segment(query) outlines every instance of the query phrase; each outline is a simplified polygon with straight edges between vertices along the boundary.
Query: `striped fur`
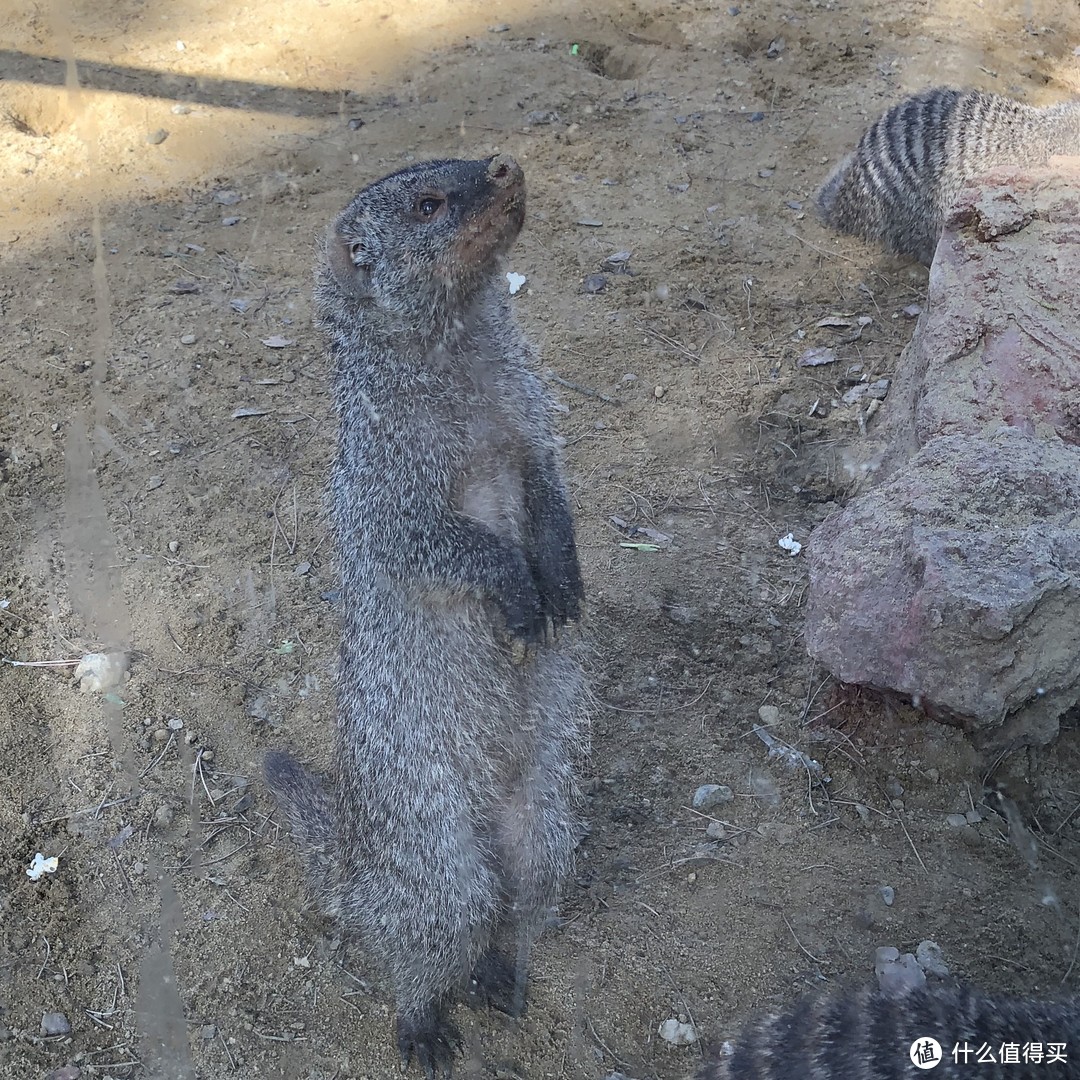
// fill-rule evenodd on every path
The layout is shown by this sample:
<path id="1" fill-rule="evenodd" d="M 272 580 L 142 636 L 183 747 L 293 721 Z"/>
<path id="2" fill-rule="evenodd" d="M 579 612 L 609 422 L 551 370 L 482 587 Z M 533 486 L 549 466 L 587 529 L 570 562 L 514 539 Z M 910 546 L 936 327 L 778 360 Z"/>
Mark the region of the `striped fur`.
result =
<path id="1" fill-rule="evenodd" d="M 955 1080 L 1080 1080 L 1080 998 L 1052 1001 L 984 995 L 967 987 L 937 986 L 894 995 L 875 989 L 806 998 L 785 1012 L 753 1021 L 698 1072 L 696 1080 L 914 1080 L 919 1077 Z M 942 1048 L 942 1060 L 935 1068 L 924 1071 L 911 1062 L 910 1051 L 913 1041 L 934 1038 Z M 1044 1060 L 1024 1062 L 1021 1052 L 1024 1044 L 1042 1044 Z M 1019 1063 L 1001 1063 L 1001 1044 L 1018 1044 Z M 1064 1044 L 1065 1063 L 1050 1063 L 1045 1058 L 1050 1044 Z M 995 1063 L 976 1060 L 983 1045 L 991 1046 Z M 965 1061 L 963 1046 L 972 1048 Z M 960 1055 L 954 1061 L 954 1046 Z"/>
<path id="2" fill-rule="evenodd" d="M 836 166 L 818 193 L 818 207 L 824 222 L 836 230 L 880 243 L 896 254 L 912 257 L 927 265 L 932 261 L 947 213 L 966 182 L 999 165 L 1042 165 L 1052 154 L 1080 154 L 1080 100 L 1040 109 L 981 91 L 934 88 L 912 96 L 889 109 L 867 129 L 855 149 Z"/>

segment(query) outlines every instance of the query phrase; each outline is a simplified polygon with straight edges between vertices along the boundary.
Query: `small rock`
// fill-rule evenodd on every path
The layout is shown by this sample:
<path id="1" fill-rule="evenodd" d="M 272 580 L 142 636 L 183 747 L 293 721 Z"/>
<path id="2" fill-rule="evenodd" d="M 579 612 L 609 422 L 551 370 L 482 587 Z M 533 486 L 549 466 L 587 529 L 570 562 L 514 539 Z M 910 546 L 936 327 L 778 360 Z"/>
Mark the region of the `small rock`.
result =
<path id="1" fill-rule="evenodd" d="M 879 888 L 880 895 L 884 904 L 889 907 L 893 905 L 895 898 L 895 890 L 890 886 L 884 885 Z"/>
<path id="2" fill-rule="evenodd" d="M 215 1024 L 207 1024 L 202 1026 L 201 1031 L 201 1036 L 204 1041 L 210 1041 L 217 1037 L 218 1030 Z"/>
<path id="3" fill-rule="evenodd" d="M 946 821 L 947 825 L 953 828 L 960 828 L 967 825 L 967 817 L 963 814 L 955 813 L 947 816 Z"/>
<path id="4" fill-rule="evenodd" d="M 533 126 L 539 126 L 548 125 L 556 121 L 558 118 L 557 114 L 551 110 L 538 109 L 528 112 L 525 117 L 526 124 Z"/>
<path id="5" fill-rule="evenodd" d="M 72 1029 L 69 1020 L 62 1012 L 50 1012 L 43 1014 L 40 1026 L 41 1034 L 45 1037 L 66 1035 L 70 1033 Z"/>
<path id="6" fill-rule="evenodd" d="M 176 554 L 179 549 L 179 541 L 173 540 L 168 543 L 168 549 L 172 554 Z"/>
<path id="7" fill-rule="evenodd" d="M 45 1080 L 80 1080 L 83 1074 L 79 1066 L 73 1064 L 69 1064 L 52 1070 L 46 1074 Z"/>
<path id="8" fill-rule="evenodd" d="M 191 345 L 195 343 L 197 339 L 195 334 L 189 334 L 191 333 L 183 335 L 180 339 L 180 343 L 184 345 Z"/>
<path id="9" fill-rule="evenodd" d="M 875 958 L 875 967 L 880 989 L 890 994 L 900 994 L 925 985 L 925 976 L 914 955 L 909 953 L 901 956 L 896 948 L 890 947 L 876 949 Z"/>
<path id="10" fill-rule="evenodd" d="M 170 731 L 178 731 L 183 729 L 183 720 L 178 717 L 172 717 L 167 722 L 167 726 Z"/>
<path id="11" fill-rule="evenodd" d="M 654 389 L 654 398 L 658 400 L 662 399 L 665 395 L 666 391 L 665 387 L 661 385 L 657 385 Z"/>
<path id="12" fill-rule="evenodd" d="M 176 115 L 187 115 L 191 113 L 191 108 L 187 104 L 181 103 L 176 103 L 171 108 L 171 112 Z"/>
<path id="13" fill-rule="evenodd" d="M 692 1024 L 681 1022 L 674 1018 L 670 1018 L 659 1025 L 658 1034 L 672 1046 L 681 1047 L 690 1045 L 696 1041 L 698 1037 L 696 1030 Z"/>
<path id="14" fill-rule="evenodd" d="M 900 799 L 904 793 L 904 789 L 900 782 L 895 778 L 890 778 L 885 785 L 886 792 L 891 799 Z"/>
<path id="15" fill-rule="evenodd" d="M 123 680 L 127 671 L 128 659 L 126 654 L 122 652 L 110 653 L 87 653 L 75 668 L 74 677 L 79 683 L 81 692 L 106 692 L 118 686 Z"/>
<path id="16" fill-rule="evenodd" d="M 305 560 L 297 565 L 294 572 L 299 576 L 307 575 L 312 570 L 312 564 L 308 561 Z"/>
<path id="17" fill-rule="evenodd" d="M 950 974 L 950 969 L 944 960 L 941 948 L 931 940 L 923 940 L 917 947 L 915 955 L 917 961 L 925 973 L 946 979 Z"/>
<path id="18" fill-rule="evenodd" d="M 163 728 L 157 728 L 152 734 L 153 741 L 160 744 L 166 742 L 169 736 L 169 732 Z"/>
<path id="19" fill-rule="evenodd" d="M 237 204 L 241 199 L 240 194 L 233 190 L 220 190 L 214 193 L 214 198 L 217 203 L 228 206 Z"/>
<path id="20" fill-rule="evenodd" d="M 749 115 L 749 122 L 754 123 L 763 121 L 766 114 L 762 111 L 755 111 Z"/>
<path id="21" fill-rule="evenodd" d="M 727 828 L 721 821 L 711 820 L 706 829 L 706 834 L 709 839 L 717 841 L 722 841 L 727 839 Z"/>
<path id="22" fill-rule="evenodd" d="M 868 823 L 870 819 L 870 809 L 864 805 L 859 803 L 855 803 L 854 808 L 859 817 L 864 823 Z"/>
<path id="23" fill-rule="evenodd" d="M 146 136 L 146 140 L 149 145 L 159 145 L 165 141 L 168 137 L 169 133 L 166 129 L 158 129 Z"/>
<path id="24" fill-rule="evenodd" d="M 167 804 L 161 804 L 154 813 L 153 822 L 155 827 L 162 830 L 166 830 L 172 825 L 175 815 L 172 807 Z"/>
<path id="25" fill-rule="evenodd" d="M 968 824 L 975 825 L 982 821 L 982 814 L 978 809 L 972 808 L 965 813 L 965 819 Z"/>
<path id="26" fill-rule="evenodd" d="M 766 179 L 772 177 L 776 169 L 770 168 L 759 169 L 758 174 L 759 178 Z"/>
<path id="27" fill-rule="evenodd" d="M 731 788 L 725 785 L 713 784 L 705 784 L 697 788 L 692 799 L 692 804 L 695 809 L 706 811 L 734 800 L 734 795 Z"/>
<path id="28" fill-rule="evenodd" d="M 237 225 L 241 219 L 237 216 L 229 216 L 221 218 L 221 225 L 224 227 L 229 227 Z"/>
<path id="29" fill-rule="evenodd" d="M 147 490 L 151 491 L 161 487 L 164 482 L 164 477 L 156 475 L 149 478 L 147 482 Z"/>
<path id="30" fill-rule="evenodd" d="M 922 313 L 922 309 L 920 305 L 916 304 L 911 304 L 902 309 L 902 314 L 909 319 L 915 319 Z"/>
<path id="31" fill-rule="evenodd" d="M 780 711 L 778 707 L 770 705 L 763 705 L 758 710 L 758 714 L 759 718 L 763 724 L 770 727 L 778 725 L 780 721 Z"/>
<path id="32" fill-rule="evenodd" d="M 365 125 L 365 121 L 359 117 L 351 117 L 348 122 L 348 128 L 351 130 L 358 130 Z"/>
<path id="33" fill-rule="evenodd" d="M 202 750 L 201 756 L 201 760 L 209 764 L 215 760 L 215 752 L 210 749 Z"/>
<path id="34" fill-rule="evenodd" d="M 588 294 L 597 294 L 603 291 L 606 287 L 608 282 L 605 275 L 597 273 L 589 275 L 584 279 L 583 286 L 583 291 Z"/>

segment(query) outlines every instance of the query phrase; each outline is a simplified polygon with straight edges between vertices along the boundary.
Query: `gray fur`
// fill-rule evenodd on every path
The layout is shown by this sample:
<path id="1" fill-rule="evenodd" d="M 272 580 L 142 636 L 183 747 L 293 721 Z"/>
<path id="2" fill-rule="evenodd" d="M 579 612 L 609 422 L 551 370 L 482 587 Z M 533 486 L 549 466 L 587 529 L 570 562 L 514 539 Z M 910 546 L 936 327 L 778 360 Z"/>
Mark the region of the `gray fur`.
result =
<path id="1" fill-rule="evenodd" d="M 934 88 L 912 96 L 889 109 L 866 130 L 855 149 L 836 166 L 818 193 L 818 208 L 825 223 L 838 231 L 879 243 L 898 255 L 910 256 L 927 265 L 932 261 L 946 216 L 965 183 L 999 165 L 1036 166 L 1055 154 L 1080 154 L 1080 100 L 1045 108 L 1034 108 L 1001 96 L 970 90 Z"/>
<path id="2" fill-rule="evenodd" d="M 747 1025 L 731 1047 L 730 1043 L 700 1069 L 695 1080 L 912 1080 L 927 1076 L 942 1080 L 1073 1080 L 1080 1078 L 1080 998 L 1053 1001 L 985 995 L 963 986 L 924 987 L 898 996 L 875 989 L 805 998 L 785 1012 L 764 1017 Z M 1001 1044 L 1065 1043 L 1066 1063 L 978 1063 L 975 1053 L 987 1043 L 998 1060 Z M 909 1056 L 912 1043 L 926 1037 L 935 1038 L 942 1048 L 942 1062 L 931 1070 L 918 1069 Z M 953 1048 L 965 1043 L 973 1048 L 972 1056 L 953 1061 Z"/>
<path id="3" fill-rule="evenodd" d="M 267 755 L 266 780 L 312 864 L 323 907 L 382 964 L 396 993 L 399 1050 L 428 1071 L 449 1073 L 455 1033 L 443 1012 L 456 990 L 465 988 L 510 1012 L 521 1005 L 523 972 L 494 947 L 507 938 L 518 956 L 551 913 L 581 831 L 573 809 L 573 760 L 584 748 L 587 692 L 572 641 L 558 630 L 579 617 L 582 591 L 572 520 L 556 456 L 549 395 L 531 369 L 531 354 L 510 313 L 500 269 L 524 219 L 524 180 L 514 160 L 442 161 L 419 165 L 374 183 L 357 195 L 329 232 L 315 287 L 316 318 L 336 363 L 340 436 L 329 496 L 341 567 L 343 621 L 333 794 L 284 754 Z"/>

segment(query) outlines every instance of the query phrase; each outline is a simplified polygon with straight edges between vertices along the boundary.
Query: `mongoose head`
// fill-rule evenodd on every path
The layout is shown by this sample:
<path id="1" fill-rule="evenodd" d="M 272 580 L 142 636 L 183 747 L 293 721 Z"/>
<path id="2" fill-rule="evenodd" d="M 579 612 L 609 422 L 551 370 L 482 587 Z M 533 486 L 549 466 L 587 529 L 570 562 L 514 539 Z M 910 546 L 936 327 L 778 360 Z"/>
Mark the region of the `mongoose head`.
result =
<path id="1" fill-rule="evenodd" d="M 462 315 L 476 295 L 491 279 L 521 230 L 526 209 L 523 170 L 510 156 L 500 155 L 483 161 L 443 160 L 419 164 L 384 178 L 361 190 L 329 229 L 317 292 L 320 304 L 347 311 L 366 323 L 438 335 Z"/>

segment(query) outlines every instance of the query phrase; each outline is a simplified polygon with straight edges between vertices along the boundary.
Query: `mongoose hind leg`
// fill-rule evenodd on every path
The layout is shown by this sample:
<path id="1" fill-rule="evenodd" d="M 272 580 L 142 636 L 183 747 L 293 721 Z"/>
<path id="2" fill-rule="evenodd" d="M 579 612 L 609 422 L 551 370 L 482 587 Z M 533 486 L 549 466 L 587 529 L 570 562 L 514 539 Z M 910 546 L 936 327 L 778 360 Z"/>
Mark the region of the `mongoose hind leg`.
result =
<path id="1" fill-rule="evenodd" d="M 407 1014 L 399 1012 L 396 1021 L 396 1040 L 403 1068 L 407 1069 L 413 1058 L 424 1071 L 427 1080 L 452 1077 L 453 1058 L 462 1043 L 459 1031 L 445 1016 L 442 1005 L 433 1002 L 421 1010 Z"/>
<path id="2" fill-rule="evenodd" d="M 492 945 L 480 959 L 471 973 L 465 995 L 466 1004 L 476 1010 L 489 1007 L 514 1018 L 520 1017 L 524 1011 L 525 974 L 517 964 L 511 962 L 501 950 Z"/>

